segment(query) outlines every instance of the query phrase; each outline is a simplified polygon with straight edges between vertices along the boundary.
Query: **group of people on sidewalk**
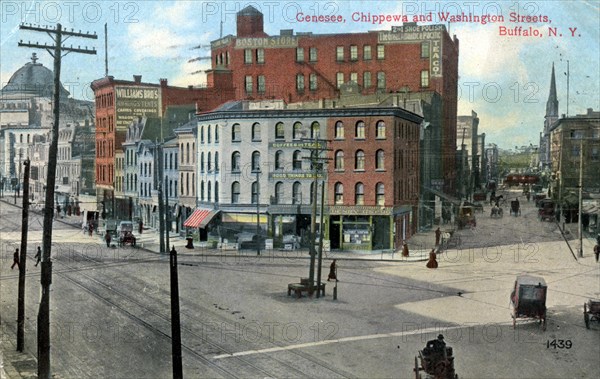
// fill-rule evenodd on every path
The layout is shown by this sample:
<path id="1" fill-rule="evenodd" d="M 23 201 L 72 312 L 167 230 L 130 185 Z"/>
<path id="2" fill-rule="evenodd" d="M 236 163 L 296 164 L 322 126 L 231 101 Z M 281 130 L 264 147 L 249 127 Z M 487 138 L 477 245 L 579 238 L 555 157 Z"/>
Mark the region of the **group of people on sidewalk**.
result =
<path id="1" fill-rule="evenodd" d="M 10 270 L 14 269 L 15 265 L 19 270 L 20 268 L 20 263 L 19 250 L 17 247 L 13 255 L 13 263 Z M 37 246 L 37 251 L 34 257 L 36 260 L 35 266 L 36 268 L 41 261 L 42 254 L 41 253 L 41 247 Z"/>

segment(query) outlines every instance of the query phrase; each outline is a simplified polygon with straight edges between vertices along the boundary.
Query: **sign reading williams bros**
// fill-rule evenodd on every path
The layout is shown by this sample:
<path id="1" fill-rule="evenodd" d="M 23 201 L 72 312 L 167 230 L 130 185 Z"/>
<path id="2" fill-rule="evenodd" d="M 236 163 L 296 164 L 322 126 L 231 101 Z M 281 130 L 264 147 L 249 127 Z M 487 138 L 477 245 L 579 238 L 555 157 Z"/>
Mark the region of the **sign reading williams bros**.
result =
<path id="1" fill-rule="evenodd" d="M 119 104 L 116 108 L 116 130 L 126 130 L 133 120 L 137 116 L 157 117 L 161 117 L 161 109 L 160 88 L 153 87 L 133 86 L 115 86 L 116 104 Z"/>

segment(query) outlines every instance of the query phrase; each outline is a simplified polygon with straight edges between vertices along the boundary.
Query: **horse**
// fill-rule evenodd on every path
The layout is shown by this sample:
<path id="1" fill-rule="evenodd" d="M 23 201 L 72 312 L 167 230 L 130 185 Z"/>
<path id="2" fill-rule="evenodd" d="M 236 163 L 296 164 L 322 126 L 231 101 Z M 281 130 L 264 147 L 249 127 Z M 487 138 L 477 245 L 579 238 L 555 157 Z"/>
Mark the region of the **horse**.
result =
<path id="1" fill-rule="evenodd" d="M 504 199 L 503 195 L 501 195 L 494 197 L 490 197 L 490 205 L 497 204 L 495 205 L 499 205 L 501 200 L 503 203 Z"/>

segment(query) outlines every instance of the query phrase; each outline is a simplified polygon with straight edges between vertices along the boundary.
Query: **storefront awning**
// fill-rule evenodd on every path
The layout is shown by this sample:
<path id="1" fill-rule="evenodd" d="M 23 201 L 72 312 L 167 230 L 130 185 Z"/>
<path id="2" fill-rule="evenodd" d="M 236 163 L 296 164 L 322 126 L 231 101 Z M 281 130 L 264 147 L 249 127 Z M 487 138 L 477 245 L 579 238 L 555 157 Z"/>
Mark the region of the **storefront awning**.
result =
<path id="1" fill-rule="evenodd" d="M 430 192 L 435 195 L 452 203 L 456 205 L 461 205 L 462 201 L 451 195 L 435 190 L 431 188 L 424 187 L 425 190 Z"/>
<path id="2" fill-rule="evenodd" d="M 214 210 L 201 208 L 197 208 L 192 214 L 184 223 L 184 227 L 199 228 L 205 228 L 208 224 L 213 218 L 215 216 L 221 211 L 217 210 Z"/>

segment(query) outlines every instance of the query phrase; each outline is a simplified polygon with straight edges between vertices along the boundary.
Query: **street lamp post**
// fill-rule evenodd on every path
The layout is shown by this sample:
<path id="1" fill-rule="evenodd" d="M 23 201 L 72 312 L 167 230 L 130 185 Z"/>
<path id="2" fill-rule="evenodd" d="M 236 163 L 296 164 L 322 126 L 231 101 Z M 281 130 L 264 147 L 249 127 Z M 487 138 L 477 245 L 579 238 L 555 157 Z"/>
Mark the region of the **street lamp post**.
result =
<path id="1" fill-rule="evenodd" d="M 579 181 L 578 185 L 579 189 L 578 204 L 578 224 L 579 246 L 579 257 L 582 258 L 583 256 L 583 248 L 582 243 L 583 245 L 582 216 L 582 203 L 583 181 L 583 137 L 580 141 L 579 173 Z"/>

